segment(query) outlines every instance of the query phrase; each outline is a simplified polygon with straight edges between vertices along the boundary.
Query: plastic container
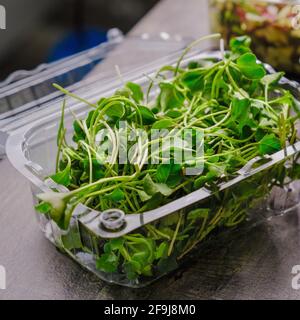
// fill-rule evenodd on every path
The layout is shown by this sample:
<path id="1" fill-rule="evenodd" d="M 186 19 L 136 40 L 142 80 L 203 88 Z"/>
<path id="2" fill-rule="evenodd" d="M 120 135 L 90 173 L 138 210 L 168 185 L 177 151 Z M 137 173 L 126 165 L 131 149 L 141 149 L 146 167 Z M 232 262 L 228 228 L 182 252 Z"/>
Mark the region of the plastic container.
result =
<path id="1" fill-rule="evenodd" d="M 109 65 L 100 69 L 96 74 L 90 75 L 96 65 L 99 69 L 99 64 L 109 56 L 112 55 L 118 60 L 122 61 L 122 57 L 114 51 L 123 41 L 124 36 L 119 29 L 114 28 L 109 30 L 107 34 L 108 41 L 99 45 L 96 47 L 52 63 L 40 65 L 33 70 L 20 70 L 13 73 L 6 79 L 0 83 L 0 158 L 5 155 L 5 142 L 10 132 L 18 128 L 55 111 L 58 105 L 52 102 L 63 95 L 53 87 L 52 83 L 57 83 L 72 90 L 84 91 L 84 96 L 88 90 L 88 96 L 100 83 L 101 87 L 115 77 L 116 72 L 113 66 Z M 178 36 L 172 37 L 168 34 L 163 32 L 159 34 L 151 35 L 146 33 L 139 36 L 126 37 L 126 42 L 127 46 L 135 47 L 135 53 L 143 56 L 147 55 L 150 61 L 166 56 L 183 48 L 188 40 Z M 137 68 L 140 64 L 137 62 L 133 65 L 129 65 L 121 66 L 121 71 L 125 73 L 131 68 Z"/>
<path id="2" fill-rule="evenodd" d="M 299 17 L 300 9 L 300 1 L 274 0 L 253 0 L 249 1 L 241 0 L 210 0 L 211 18 L 212 28 L 214 31 L 221 32 L 227 44 L 232 36 L 238 36 L 246 34 L 252 38 L 252 49 L 262 61 L 268 63 L 278 70 L 282 70 L 292 74 L 300 75 L 300 66 L 299 62 L 300 56 L 300 21 Z"/>
<path id="3" fill-rule="evenodd" d="M 220 184 L 217 190 L 209 190 L 205 187 L 156 209 L 142 213 L 127 215 L 116 207 L 103 212 L 93 210 L 79 203 L 73 213 L 68 231 L 63 231 L 47 216 L 37 214 L 38 221 L 46 237 L 62 251 L 103 280 L 129 287 L 142 287 L 171 272 L 187 261 L 196 254 L 201 254 L 201 247 L 212 242 L 225 232 L 232 232 L 240 223 L 246 213 L 248 217 L 244 225 L 250 226 L 270 216 L 287 212 L 299 204 L 299 190 L 298 181 L 290 181 L 286 175 L 284 189 L 272 186 L 278 175 L 291 169 L 298 158 L 300 150 L 300 141 L 265 158 L 255 157 L 234 175 L 231 180 Z M 7 154 L 11 162 L 31 183 L 35 204 L 39 203 L 36 194 L 53 190 L 68 191 L 65 187 L 58 185 L 46 176 L 54 172 L 56 152 L 56 137 L 59 123 L 61 99 L 53 102 L 53 108 L 57 111 L 11 132 L 6 145 Z M 122 237 L 134 237 L 155 225 L 179 223 L 181 227 L 180 236 L 172 239 L 174 248 L 172 253 L 157 263 L 150 274 L 141 275 L 137 278 L 130 280 L 123 269 L 108 273 L 97 270 L 97 260 L 104 251 L 108 241 Z M 178 53 L 123 75 L 124 81 L 136 81 L 143 85 L 149 82 L 149 77 L 140 74 L 153 75 L 156 70 L 167 62 L 172 65 L 177 59 Z M 93 102 L 102 96 L 110 96 L 120 85 L 117 79 L 108 81 L 88 92 L 85 97 Z M 68 105 L 80 118 L 85 116 L 89 110 L 80 103 L 68 99 Z M 187 64 L 190 60 L 218 58 L 219 52 L 205 52 L 190 55 L 183 63 Z M 300 102 L 299 88 L 297 83 L 282 79 L 281 85 L 288 88 Z M 66 109 L 65 124 L 68 133 L 67 138 L 71 136 L 73 118 L 70 112 Z M 199 216 L 196 220 L 192 218 L 196 211 Z M 209 217 L 204 213 L 209 209 Z M 265 67 L 272 73 L 270 66 Z M 236 196 L 242 201 L 236 202 Z M 117 239 L 114 245 L 118 245 Z"/>

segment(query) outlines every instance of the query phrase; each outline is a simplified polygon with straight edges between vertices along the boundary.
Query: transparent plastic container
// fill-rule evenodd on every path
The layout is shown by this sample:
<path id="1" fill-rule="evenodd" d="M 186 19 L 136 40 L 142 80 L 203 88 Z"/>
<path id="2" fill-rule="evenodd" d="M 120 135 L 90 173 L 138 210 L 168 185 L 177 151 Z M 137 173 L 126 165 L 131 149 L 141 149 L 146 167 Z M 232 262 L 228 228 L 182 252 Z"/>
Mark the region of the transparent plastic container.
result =
<path id="1" fill-rule="evenodd" d="M 5 143 L 9 133 L 22 126 L 28 123 L 52 113 L 59 107 L 54 101 L 63 95 L 53 87 L 53 83 L 57 83 L 71 90 L 78 90 L 83 95 L 89 96 L 96 90 L 98 85 L 105 86 L 113 78 L 115 78 L 116 72 L 113 65 L 105 64 L 106 67 L 102 67 L 101 62 L 106 61 L 108 57 L 112 56 L 117 60 L 121 61 L 123 56 L 115 50 L 123 43 L 124 36 L 119 29 L 113 28 L 108 31 L 107 35 L 108 41 L 93 48 L 63 59 L 47 64 L 40 65 L 33 70 L 19 70 L 13 73 L 6 79 L 0 83 L 0 160 L 5 154 Z M 158 34 L 149 34 L 145 33 L 140 35 L 126 37 L 126 43 L 127 47 L 134 47 L 137 55 L 146 56 L 151 61 L 164 57 L 183 48 L 190 39 L 185 39 L 178 36 L 173 37 L 163 32 Z M 132 68 L 139 68 L 139 61 L 134 64 L 120 65 L 121 72 L 126 73 Z M 98 73 L 91 75 L 96 65 L 98 69 Z"/>
<path id="2" fill-rule="evenodd" d="M 300 9 L 300 2 L 297 0 L 253 0 L 249 1 L 241 0 L 210 0 L 210 8 L 212 29 L 217 32 L 221 32 L 227 44 L 231 37 L 245 34 L 250 36 L 252 40 L 252 49 L 261 60 L 271 65 L 278 70 L 283 70 L 296 76 L 300 74 L 300 66 L 299 62 L 300 56 L 300 21 L 299 17 Z"/>
<path id="3" fill-rule="evenodd" d="M 284 213 L 298 206 L 300 195 L 299 181 L 290 181 L 288 173 L 298 159 L 300 152 L 300 141 L 264 158 L 258 157 L 251 160 L 228 181 L 221 182 L 216 190 L 210 190 L 204 187 L 156 209 L 141 213 L 126 215 L 116 207 L 102 212 L 91 209 L 83 204 L 78 204 L 74 210 L 68 230 L 61 230 L 49 217 L 36 213 L 41 228 L 48 239 L 82 266 L 107 282 L 135 288 L 142 287 L 171 272 L 194 257 L 200 254 L 202 247 L 213 242 L 224 233 L 233 233 L 235 229 L 243 225 L 249 227 L 271 216 Z M 38 203 L 37 194 L 54 190 L 67 193 L 67 188 L 57 184 L 47 176 L 55 171 L 56 145 L 56 137 L 59 124 L 61 99 L 52 102 L 55 111 L 42 118 L 15 130 L 10 133 L 6 146 L 7 155 L 12 164 L 30 181 L 35 202 Z M 173 250 L 159 260 L 151 257 L 154 267 L 130 281 L 127 270 L 119 269 L 109 273 L 101 271 L 97 268 L 97 261 L 104 252 L 107 244 L 113 240 L 117 250 L 118 240 L 125 237 L 129 240 L 146 234 L 152 227 L 162 225 L 178 226 L 176 236 L 170 239 Z M 148 84 L 150 78 L 161 65 L 176 63 L 179 54 L 174 54 L 123 75 L 124 81 L 135 81 L 142 85 Z M 119 79 L 111 79 L 89 91 L 85 97 L 94 103 L 102 96 L 109 96 L 120 87 Z M 182 62 L 186 65 L 190 60 L 220 58 L 219 52 L 194 52 Z M 81 118 L 86 116 L 89 110 L 81 103 L 67 98 L 68 106 Z M 299 87 L 297 83 L 282 79 L 281 85 L 290 89 L 295 98 L 300 101 Z M 65 115 L 65 126 L 67 130 L 67 140 L 72 136 L 73 117 L 68 108 Z M 284 187 L 273 186 L 280 174 L 281 178 L 284 171 Z M 159 247 L 161 243 L 153 237 L 148 239 L 147 245 Z M 272 68 L 266 65 L 268 71 L 273 72 Z M 236 196 L 242 201 L 236 202 Z"/>

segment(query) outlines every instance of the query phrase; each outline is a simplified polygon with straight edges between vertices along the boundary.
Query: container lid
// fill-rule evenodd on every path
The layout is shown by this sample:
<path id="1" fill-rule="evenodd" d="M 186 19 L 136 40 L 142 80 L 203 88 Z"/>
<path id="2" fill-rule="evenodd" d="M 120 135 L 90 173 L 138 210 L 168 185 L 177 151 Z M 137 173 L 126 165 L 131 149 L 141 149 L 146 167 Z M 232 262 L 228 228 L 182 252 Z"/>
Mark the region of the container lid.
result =
<path id="1" fill-rule="evenodd" d="M 123 41 L 124 37 L 122 33 L 119 29 L 114 28 L 108 31 L 107 37 L 108 41 L 93 48 L 52 63 L 39 65 L 38 67 L 30 71 L 20 70 L 13 73 L 4 81 L 0 83 L 0 159 L 5 153 L 5 145 L 8 135 L 15 130 L 31 122 L 42 118 L 60 108 L 61 104 L 59 102 L 63 95 L 53 87 L 52 83 L 58 83 L 69 90 L 76 91 L 84 88 L 85 92 L 89 88 L 93 87 L 101 81 L 101 85 L 117 76 L 112 65 L 109 70 L 101 69 L 100 73 L 94 74 L 91 71 L 112 53 Z M 161 33 L 153 36 L 145 33 L 139 36 L 130 36 L 126 38 L 127 45 L 132 46 L 134 41 L 134 47 L 145 52 L 156 50 L 156 57 L 162 57 L 182 49 L 190 39 L 183 39 L 177 36 L 171 37 L 165 33 Z M 131 67 L 137 67 L 137 65 L 132 66 L 126 66 L 127 70 Z"/>
<path id="2" fill-rule="evenodd" d="M 107 34 L 108 41 L 93 48 L 71 56 L 48 64 L 44 63 L 32 70 L 19 70 L 14 72 L 0 83 L 0 157 L 5 153 L 5 143 L 10 131 L 22 125 L 22 121 L 30 114 L 34 114 L 39 118 L 39 111 L 50 102 L 59 97 L 60 93 L 55 90 L 51 83 L 58 82 L 67 87 L 80 81 L 118 45 L 123 41 L 123 33 L 118 29 L 114 28 L 109 30 Z"/>

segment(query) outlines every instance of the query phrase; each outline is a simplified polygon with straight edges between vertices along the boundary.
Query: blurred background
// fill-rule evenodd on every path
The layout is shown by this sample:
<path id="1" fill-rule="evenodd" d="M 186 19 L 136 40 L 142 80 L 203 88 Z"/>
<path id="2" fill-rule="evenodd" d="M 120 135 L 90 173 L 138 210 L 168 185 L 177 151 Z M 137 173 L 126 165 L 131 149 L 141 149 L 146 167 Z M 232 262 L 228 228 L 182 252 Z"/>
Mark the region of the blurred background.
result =
<path id="1" fill-rule="evenodd" d="M 21 69 L 31 69 L 43 62 L 50 62 L 94 46 L 106 40 L 106 33 L 108 29 L 116 27 L 125 33 L 129 31 L 159 0 L 38 0 L 1 0 L 1 4 L 6 8 L 6 30 L 0 30 L 0 80 L 5 79 L 11 72 Z"/>
<path id="2" fill-rule="evenodd" d="M 89 48 L 106 41 L 107 31 L 111 28 L 118 28 L 125 34 L 160 0 L 0 0 L 0 4 L 6 8 L 7 24 L 6 30 L 0 30 L 0 82 L 14 71 L 22 69 L 29 70 L 44 62 L 51 62 Z M 209 4 L 210 8 L 207 19 L 213 32 L 220 32 L 227 43 L 232 36 L 249 35 L 252 39 L 252 49 L 262 61 L 267 62 L 276 69 L 286 71 L 291 77 L 300 75 L 300 11 L 299 0 L 253 0 L 249 1 L 239 0 L 202 0 L 202 8 Z M 177 24 L 184 30 L 188 24 L 181 20 Z M 184 6 L 185 1 L 181 0 Z"/>

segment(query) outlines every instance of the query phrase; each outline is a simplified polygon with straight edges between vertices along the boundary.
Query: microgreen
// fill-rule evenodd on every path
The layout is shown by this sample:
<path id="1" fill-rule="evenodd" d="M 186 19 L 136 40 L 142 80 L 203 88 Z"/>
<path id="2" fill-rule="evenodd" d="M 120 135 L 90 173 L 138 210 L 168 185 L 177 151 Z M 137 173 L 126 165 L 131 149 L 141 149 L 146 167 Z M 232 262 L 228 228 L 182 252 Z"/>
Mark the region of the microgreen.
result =
<path id="1" fill-rule="evenodd" d="M 280 150 L 281 148 L 280 140 L 273 134 L 271 134 L 263 137 L 259 143 L 259 151 L 261 155 L 270 154 Z"/>
<path id="2" fill-rule="evenodd" d="M 287 169 L 282 163 L 267 172 L 263 172 L 224 192 L 219 191 L 218 184 L 236 176 L 238 171 L 254 157 L 270 155 L 295 142 L 297 135 L 295 124 L 298 117 L 298 104 L 289 91 L 280 86 L 281 72 L 269 74 L 251 51 L 249 38 L 245 36 L 231 39 L 230 50 L 221 61 L 217 59 L 190 61 L 186 67 L 182 62 L 185 54 L 202 40 L 220 37 L 214 34 L 196 41 L 184 51 L 175 66 L 165 66 L 159 70 L 146 89 L 137 83 L 127 82 L 110 97 L 101 97 L 95 105 L 57 85 L 55 87 L 71 98 L 79 100 L 89 108 L 86 119 L 79 119 L 74 115 L 72 144 L 67 142 L 64 116 L 66 101 L 63 105 L 57 140 L 58 148 L 56 170 L 50 177 L 54 182 L 69 188 L 69 192 L 61 193 L 53 191 L 39 195 L 40 203 L 36 206 L 36 210 L 49 216 L 63 229 L 67 229 L 75 206 L 80 203 L 101 211 L 117 207 L 127 214 L 140 213 L 157 208 L 203 187 L 213 191 L 212 197 L 195 207 L 168 216 L 121 238 L 103 241 L 102 252 L 96 252 L 96 267 L 105 273 L 123 273 L 131 280 L 165 273 L 177 266 L 178 261 L 216 229 L 233 227 L 245 220 L 247 206 L 254 206 L 257 200 L 265 197 L 274 185 L 283 185 L 285 175 L 295 178 L 300 176 L 299 164 Z M 109 137 L 101 142 L 101 146 L 111 146 L 114 157 L 118 159 L 118 147 L 123 144 L 114 133 L 125 119 L 129 128 L 143 129 L 149 137 L 152 129 L 173 131 L 177 129 L 180 133 L 186 128 L 204 132 L 204 155 L 196 159 L 183 159 L 182 163 L 176 163 L 174 154 L 177 149 L 183 151 L 183 147 L 169 147 L 171 160 L 166 164 L 161 152 L 155 154 L 157 163 L 147 162 L 150 143 L 129 141 L 133 163 L 104 163 L 97 152 L 97 136 L 102 129 L 108 129 Z M 193 162 L 203 163 L 203 173 L 197 176 L 184 175 Z M 297 115 L 292 114 L 293 109 Z"/>
<path id="3" fill-rule="evenodd" d="M 255 55 L 251 53 L 245 53 L 237 59 L 237 65 L 244 76 L 249 79 L 254 80 L 263 78 L 265 76 L 266 72 L 262 65 L 261 65 L 257 63 L 257 59 Z"/>

